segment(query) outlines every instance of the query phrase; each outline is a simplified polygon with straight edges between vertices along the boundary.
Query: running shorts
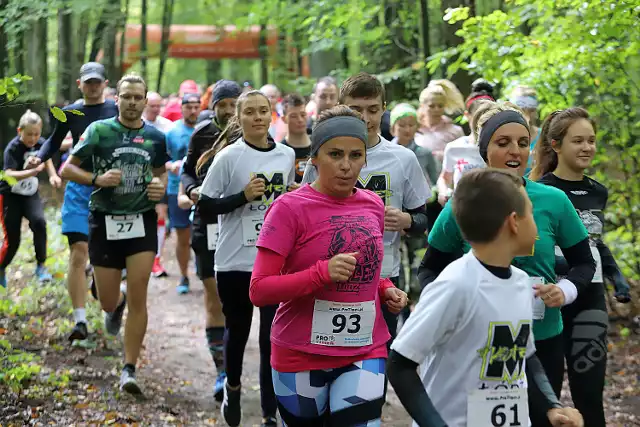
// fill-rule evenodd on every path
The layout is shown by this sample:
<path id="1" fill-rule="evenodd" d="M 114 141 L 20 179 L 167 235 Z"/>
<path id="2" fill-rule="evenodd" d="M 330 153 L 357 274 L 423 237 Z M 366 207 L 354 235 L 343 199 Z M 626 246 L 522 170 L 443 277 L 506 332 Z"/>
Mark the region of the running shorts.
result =
<path id="1" fill-rule="evenodd" d="M 195 255 L 196 272 L 200 280 L 203 280 L 211 278 L 215 278 L 215 272 L 214 268 L 215 264 L 215 250 L 208 250 L 207 241 L 207 235 L 195 229 L 192 234 L 191 245 Z"/>
<path id="2" fill-rule="evenodd" d="M 172 228 L 177 229 L 182 229 L 189 228 L 191 225 L 190 215 L 191 211 L 182 209 L 178 206 L 177 195 L 169 194 L 168 197 L 168 204 L 169 220 Z"/>
<path id="3" fill-rule="evenodd" d="M 62 226 L 62 234 L 67 235 L 70 233 L 80 233 L 88 236 L 89 232 L 89 226 L 88 222 L 89 212 L 89 201 L 94 187 L 80 184 L 73 182 L 68 182 L 65 189 L 63 205 L 61 210 Z"/>
<path id="4" fill-rule="evenodd" d="M 106 230 L 105 213 L 93 211 L 89 217 L 89 253 L 91 264 L 95 266 L 107 268 L 122 269 L 126 268 L 126 259 L 138 253 L 147 252 L 157 253 L 158 242 L 157 231 L 157 215 L 154 209 L 141 214 L 143 218 L 144 229 L 145 233 L 144 237 L 116 240 L 108 240 Z"/>

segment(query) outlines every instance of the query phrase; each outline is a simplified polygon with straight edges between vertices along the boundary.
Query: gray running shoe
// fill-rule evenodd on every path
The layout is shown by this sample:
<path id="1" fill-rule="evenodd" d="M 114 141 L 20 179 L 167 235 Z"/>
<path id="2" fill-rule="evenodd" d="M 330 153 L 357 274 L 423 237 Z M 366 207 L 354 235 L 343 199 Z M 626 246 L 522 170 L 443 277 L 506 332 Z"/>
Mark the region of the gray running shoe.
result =
<path id="1" fill-rule="evenodd" d="M 123 369 L 120 380 L 120 390 L 128 393 L 134 395 L 141 395 L 142 392 L 137 382 L 135 377 L 135 373 L 133 373 L 127 369 Z"/>
<path id="2" fill-rule="evenodd" d="M 121 328 L 124 311 L 126 304 L 126 293 L 123 292 L 123 299 L 120 305 L 116 309 L 113 313 L 105 313 L 104 320 L 105 328 L 108 333 L 112 335 L 118 335 Z"/>

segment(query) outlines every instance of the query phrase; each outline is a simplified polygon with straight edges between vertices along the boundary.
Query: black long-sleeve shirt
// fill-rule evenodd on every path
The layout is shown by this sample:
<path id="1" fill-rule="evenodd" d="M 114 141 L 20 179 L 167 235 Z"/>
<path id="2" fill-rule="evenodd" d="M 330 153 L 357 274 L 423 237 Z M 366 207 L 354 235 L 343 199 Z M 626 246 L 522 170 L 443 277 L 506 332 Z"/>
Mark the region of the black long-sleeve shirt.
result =
<path id="1" fill-rule="evenodd" d="M 610 250 L 603 241 L 604 231 L 604 213 L 608 200 L 608 191 L 606 187 L 589 177 L 585 176 L 579 181 L 570 181 L 562 179 L 551 173 L 547 173 L 538 182 L 561 189 L 570 200 L 588 231 L 590 243 L 597 248 L 600 257 L 603 276 L 613 282 L 616 289 L 616 296 L 620 299 L 625 299 L 629 292 L 629 286 L 623 276 Z M 562 277 L 568 274 L 567 265 L 561 257 L 557 257 L 556 266 L 556 273 Z"/>
<path id="2" fill-rule="evenodd" d="M 66 113 L 67 121 L 64 123 L 54 118 L 55 126 L 54 131 L 44 143 L 40 149 L 37 155 L 43 162 L 51 158 L 60 148 L 67 134 L 71 132 L 73 140 L 73 147 L 77 144 L 87 127 L 92 123 L 99 120 L 109 119 L 118 115 L 118 109 L 115 102 L 107 99 L 104 103 L 92 105 L 85 105 L 83 101 L 71 104 L 61 109 L 64 111 L 77 110 L 83 113 L 83 115 L 78 115 L 71 113 Z"/>

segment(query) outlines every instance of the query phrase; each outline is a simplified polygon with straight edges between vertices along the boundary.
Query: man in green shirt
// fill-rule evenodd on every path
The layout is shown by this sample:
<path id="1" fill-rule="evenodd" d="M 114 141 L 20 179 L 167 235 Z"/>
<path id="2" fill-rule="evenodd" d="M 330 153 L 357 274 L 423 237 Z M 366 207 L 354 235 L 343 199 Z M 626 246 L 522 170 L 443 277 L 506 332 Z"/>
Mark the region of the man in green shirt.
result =
<path id="1" fill-rule="evenodd" d="M 105 312 L 105 326 L 108 332 L 115 335 L 119 333 L 124 309 L 128 302 L 129 312 L 125 328 L 125 363 L 120 382 L 121 389 L 134 394 L 142 393 L 135 379 L 135 367 L 146 331 L 147 319 L 147 286 L 157 248 L 156 218 L 155 205 L 164 195 L 164 186 L 159 178 L 165 171 L 165 164 L 168 159 L 164 134 L 155 128 L 143 122 L 142 115 L 146 102 L 147 86 L 143 79 L 134 75 L 127 75 L 118 82 L 117 93 L 118 117 L 94 122 L 89 126 L 72 152 L 62 171 L 63 178 L 82 184 L 95 186 L 90 198 L 89 234 L 89 254 L 94 269 L 95 279 L 102 308 Z M 120 292 L 121 271 L 127 269 L 127 294 Z"/>

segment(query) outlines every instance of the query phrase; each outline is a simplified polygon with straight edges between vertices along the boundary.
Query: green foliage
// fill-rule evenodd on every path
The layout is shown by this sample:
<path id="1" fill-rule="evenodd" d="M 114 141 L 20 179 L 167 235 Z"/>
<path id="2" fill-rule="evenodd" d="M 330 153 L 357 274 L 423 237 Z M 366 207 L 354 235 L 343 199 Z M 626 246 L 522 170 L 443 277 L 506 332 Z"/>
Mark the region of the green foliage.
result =
<path id="1" fill-rule="evenodd" d="M 9 341 L 0 338 L 0 385 L 4 385 L 16 391 L 22 388 L 28 382 L 38 375 L 41 370 L 41 366 L 38 362 L 38 358 L 34 355 L 13 349 Z"/>
<path id="2" fill-rule="evenodd" d="M 6 97 L 7 101 L 11 101 L 15 99 L 20 93 L 20 88 L 23 82 L 32 80 L 33 79 L 29 76 L 18 74 L 8 77 L 0 77 L 0 97 Z"/>
<path id="3" fill-rule="evenodd" d="M 637 0 L 606 1 L 593 0 L 512 0 L 507 12 L 496 11 L 486 16 L 467 18 L 457 34 L 464 40 L 458 47 L 433 55 L 428 66 L 433 70 L 445 63 L 450 75 L 461 69 L 496 82 L 507 88 L 517 84 L 526 84 L 535 88 L 542 103 L 542 116 L 554 110 L 575 105 L 584 105 L 598 121 L 600 143 L 593 176 L 608 187 L 610 193 L 607 217 L 609 233 L 607 239 L 625 274 L 632 279 L 640 279 L 640 106 L 640 33 L 637 28 L 640 5 Z M 450 10 L 447 16 L 451 21 L 462 19 L 465 13 L 464 9 Z"/>

